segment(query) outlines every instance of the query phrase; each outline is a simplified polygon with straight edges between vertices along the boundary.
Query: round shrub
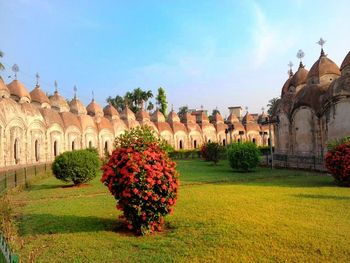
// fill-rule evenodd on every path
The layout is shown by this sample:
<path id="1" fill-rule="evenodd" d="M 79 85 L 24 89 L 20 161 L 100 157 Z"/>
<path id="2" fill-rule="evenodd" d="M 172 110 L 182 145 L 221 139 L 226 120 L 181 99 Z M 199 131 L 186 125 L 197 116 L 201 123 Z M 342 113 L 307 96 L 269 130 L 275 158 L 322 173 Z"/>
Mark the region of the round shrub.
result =
<path id="1" fill-rule="evenodd" d="M 225 151 L 225 148 L 219 144 L 215 142 L 208 142 L 210 143 L 203 144 L 201 148 L 201 154 L 204 160 L 207 161 L 214 162 L 212 163 L 217 164 Z"/>
<path id="2" fill-rule="evenodd" d="M 341 144 L 337 145 L 337 144 L 331 146 L 325 157 L 325 165 L 328 171 L 334 178 L 336 182 L 340 185 L 350 187 L 350 141 L 344 140 Z"/>
<path id="3" fill-rule="evenodd" d="M 111 193 L 117 201 L 117 208 L 123 212 L 122 218 L 126 221 L 128 228 L 138 234 L 144 235 L 156 231 L 161 231 L 164 223 L 164 218 L 167 214 L 171 213 L 178 197 L 178 174 L 175 169 L 177 164 L 170 160 L 165 150 L 161 148 L 160 141 L 156 139 L 152 131 L 146 127 L 136 128 L 126 132 L 116 139 L 116 148 L 113 152 L 109 160 L 103 167 L 103 173 L 101 181 L 106 185 Z"/>
<path id="4" fill-rule="evenodd" d="M 87 149 L 83 150 L 77 150 L 63 153 L 56 157 L 52 165 L 52 169 L 53 173 L 57 179 L 67 182 L 72 182 L 76 185 L 88 182 L 89 181 L 96 177 L 99 171 L 100 163 L 99 157 L 96 149 Z"/>
<path id="5" fill-rule="evenodd" d="M 247 142 L 243 143 L 233 143 L 229 148 L 227 153 L 229 162 L 231 167 L 234 169 L 244 171 L 248 171 L 253 169 L 256 168 L 259 163 L 260 154 L 259 150 L 255 144 L 251 142 Z"/>

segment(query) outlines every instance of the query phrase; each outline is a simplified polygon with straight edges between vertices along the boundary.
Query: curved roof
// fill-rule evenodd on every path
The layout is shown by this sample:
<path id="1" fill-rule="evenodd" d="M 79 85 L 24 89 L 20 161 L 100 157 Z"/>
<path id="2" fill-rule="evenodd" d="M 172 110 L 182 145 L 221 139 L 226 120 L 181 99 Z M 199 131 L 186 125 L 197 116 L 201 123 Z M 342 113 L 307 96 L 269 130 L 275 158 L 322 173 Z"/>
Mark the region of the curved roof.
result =
<path id="1" fill-rule="evenodd" d="M 231 123 L 235 123 L 239 122 L 239 120 L 235 114 L 232 113 L 228 116 L 227 121 L 227 122 L 233 124 Z"/>
<path id="2" fill-rule="evenodd" d="M 191 114 L 188 112 L 186 112 L 183 116 L 182 122 L 183 121 L 185 123 L 196 123 L 196 121 L 195 116 Z"/>
<path id="3" fill-rule="evenodd" d="M 331 84 L 323 98 L 323 103 L 326 103 L 329 99 L 330 101 L 333 97 L 342 96 L 350 96 L 350 76 L 343 76 L 337 79 L 333 82 Z"/>
<path id="4" fill-rule="evenodd" d="M 96 103 L 94 99 L 92 99 L 92 101 L 90 103 L 86 108 L 87 114 L 89 114 L 91 116 L 103 116 L 104 114 L 102 108 L 99 104 Z"/>
<path id="5" fill-rule="evenodd" d="M 344 59 L 341 65 L 340 69 L 341 71 L 346 67 L 350 65 L 350 50 Z"/>
<path id="6" fill-rule="evenodd" d="M 260 123 L 264 121 L 265 121 L 268 116 L 265 112 L 261 112 L 263 113 L 259 115 L 258 118 L 257 122 Z"/>
<path id="7" fill-rule="evenodd" d="M 168 124 L 170 123 L 164 122 L 156 122 L 154 123 L 157 128 L 159 132 L 160 133 L 164 131 L 170 131 L 168 132 L 173 133 L 173 131 L 170 125 Z"/>
<path id="8" fill-rule="evenodd" d="M 25 97 L 27 97 L 30 101 L 31 99 L 31 97 L 27 89 L 26 88 L 19 80 L 15 79 L 9 84 L 7 86 L 9 90 L 11 95 L 14 95 L 20 98 Z"/>
<path id="9" fill-rule="evenodd" d="M 51 101 L 51 106 L 57 108 L 58 110 L 62 112 L 69 111 L 69 106 L 65 98 L 59 94 L 57 90 L 54 93 L 54 95 L 49 97 L 50 103 Z"/>
<path id="10" fill-rule="evenodd" d="M 254 117 L 250 114 L 249 115 L 248 111 L 244 117 L 243 116 L 242 123 L 249 123 L 254 122 Z"/>
<path id="11" fill-rule="evenodd" d="M 213 121 L 216 123 L 223 123 L 224 121 L 224 120 L 220 113 L 216 112 L 213 118 Z"/>
<path id="12" fill-rule="evenodd" d="M 70 112 L 61 112 L 60 114 L 64 124 L 64 127 L 67 128 L 70 126 L 75 126 L 81 130 L 81 125 L 79 120 L 77 116 L 77 115 L 74 114 Z"/>
<path id="13" fill-rule="evenodd" d="M 96 129 L 97 127 L 95 122 L 93 118 L 89 115 L 81 115 L 79 116 L 78 117 L 78 118 L 80 121 L 81 126 L 83 130 L 83 131 L 87 129 L 89 127 L 94 128 Z"/>
<path id="14" fill-rule="evenodd" d="M 261 131 L 260 126 L 256 123 L 255 123 L 249 122 L 251 123 L 247 123 L 245 126 L 245 128 L 247 132 L 251 131 L 255 131 L 259 132 Z"/>
<path id="15" fill-rule="evenodd" d="M 137 112 L 136 117 L 137 120 L 140 121 L 148 121 L 150 120 L 150 116 L 148 112 L 147 112 L 143 109 L 141 109 L 141 110 Z"/>
<path id="16" fill-rule="evenodd" d="M 222 122 L 219 122 L 214 125 L 216 129 L 216 130 L 218 133 L 224 131 L 225 131 L 225 130 L 228 126 Z"/>
<path id="17" fill-rule="evenodd" d="M 304 65 L 301 62 L 297 71 L 293 76 L 290 81 L 290 85 L 296 87 L 302 84 L 305 84 L 307 79 L 308 71 L 309 70 L 306 70 Z"/>
<path id="18" fill-rule="evenodd" d="M 111 131 L 112 133 L 113 131 L 113 127 L 112 123 L 106 118 L 104 117 L 103 116 L 97 124 L 99 131 L 101 131 L 103 129 L 107 129 Z"/>
<path id="19" fill-rule="evenodd" d="M 165 118 L 162 112 L 158 109 L 152 114 L 151 119 L 152 121 L 157 122 L 165 122 Z"/>
<path id="20" fill-rule="evenodd" d="M 22 108 L 21 108 L 20 104 L 19 104 L 12 99 L 8 98 L 2 98 L 0 101 L 0 120 L 2 120 L 4 121 L 3 125 L 5 125 L 7 123 L 12 119 L 14 119 L 19 116 L 22 116 L 23 114 Z"/>
<path id="21" fill-rule="evenodd" d="M 110 104 L 106 106 L 105 106 L 103 110 L 105 116 L 115 117 L 119 117 L 119 112 Z"/>
<path id="22" fill-rule="evenodd" d="M 284 84 L 282 88 L 281 95 L 282 98 L 286 93 L 288 93 L 290 85 L 291 85 L 291 82 L 293 75 L 290 75 L 289 77 Z"/>
<path id="23" fill-rule="evenodd" d="M 340 76 L 340 74 L 341 74 L 338 66 L 330 59 L 324 54 L 323 50 L 322 50 L 320 58 L 314 63 L 309 72 L 307 76 L 307 79 L 314 77 L 320 78 L 321 77 L 327 74 L 335 74 Z"/>
<path id="24" fill-rule="evenodd" d="M 321 109 L 322 105 L 323 95 L 325 94 L 327 85 L 322 86 L 319 84 L 309 84 L 298 92 L 295 98 L 292 111 L 300 107 L 305 106 L 312 108 L 316 113 Z"/>
<path id="25" fill-rule="evenodd" d="M 123 111 L 122 111 L 120 115 L 121 115 L 122 119 L 127 120 L 134 120 L 136 119 L 135 116 L 134 112 L 132 111 L 131 110 L 128 106 L 126 106 Z"/>
<path id="26" fill-rule="evenodd" d="M 30 94 L 32 101 L 32 102 L 36 102 L 41 104 L 46 103 L 51 104 L 49 99 L 46 95 L 42 90 L 38 84 L 30 93 Z"/>
<path id="27" fill-rule="evenodd" d="M 70 109 L 71 112 L 79 115 L 83 114 L 87 114 L 87 111 L 82 102 L 76 97 L 75 97 L 70 101 L 69 105 Z"/>
<path id="28" fill-rule="evenodd" d="M 176 122 L 180 122 L 180 119 L 176 112 L 173 110 L 168 114 L 167 122 L 168 121 L 169 123 Z"/>
<path id="29" fill-rule="evenodd" d="M 45 121 L 47 126 L 49 127 L 53 125 L 53 124 L 57 124 L 61 126 L 63 130 L 64 126 L 64 124 L 60 114 L 52 109 L 42 108 L 40 111 Z"/>
<path id="30" fill-rule="evenodd" d="M 172 122 L 170 125 L 174 133 L 179 132 L 177 131 L 182 131 L 186 133 L 187 133 L 187 129 L 185 125 L 183 123 L 179 122 L 175 121 L 177 122 Z"/>

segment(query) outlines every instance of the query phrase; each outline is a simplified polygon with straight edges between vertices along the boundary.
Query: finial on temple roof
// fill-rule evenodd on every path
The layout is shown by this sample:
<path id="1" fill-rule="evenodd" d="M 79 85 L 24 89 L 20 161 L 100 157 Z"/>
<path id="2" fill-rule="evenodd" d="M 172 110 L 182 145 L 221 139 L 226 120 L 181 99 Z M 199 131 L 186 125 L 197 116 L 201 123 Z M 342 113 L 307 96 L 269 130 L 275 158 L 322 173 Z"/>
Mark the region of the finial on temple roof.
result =
<path id="1" fill-rule="evenodd" d="M 36 86 L 39 86 L 39 82 L 40 76 L 38 72 L 37 72 L 35 76 L 36 78 Z"/>
<path id="2" fill-rule="evenodd" d="M 293 67 L 293 63 L 291 61 L 288 63 L 289 71 L 288 69 L 288 74 L 290 77 L 293 76 L 293 72 L 292 67 Z"/>
<path id="3" fill-rule="evenodd" d="M 73 89 L 74 91 L 74 97 L 76 100 L 77 94 L 77 88 L 75 84 Z"/>
<path id="4" fill-rule="evenodd" d="M 305 56 L 305 52 L 304 54 L 303 50 L 299 49 L 296 56 L 300 61 L 299 68 L 303 68 L 304 66 L 302 62 L 302 60 Z"/>
<path id="5" fill-rule="evenodd" d="M 325 55 L 323 47 L 326 42 L 326 40 L 325 40 L 321 37 L 317 43 L 316 41 L 317 44 L 321 46 L 321 52 L 320 57 L 325 56 Z"/>
<path id="6" fill-rule="evenodd" d="M 94 95 L 94 91 L 92 91 L 92 101 L 96 100 L 95 99 Z"/>
<path id="7" fill-rule="evenodd" d="M 15 80 L 17 80 L 17 74 L 19 71 L 19 66 L 16 64 L 15 63 L 12 67 L 12 71 L 13 71 L 15 76 Z"/>
<path id="8" fill-rule="evenodd" d="M 58 85 L 56 79 L 54 82 L 55 89 L 55 93 L 58 93 Z"/>

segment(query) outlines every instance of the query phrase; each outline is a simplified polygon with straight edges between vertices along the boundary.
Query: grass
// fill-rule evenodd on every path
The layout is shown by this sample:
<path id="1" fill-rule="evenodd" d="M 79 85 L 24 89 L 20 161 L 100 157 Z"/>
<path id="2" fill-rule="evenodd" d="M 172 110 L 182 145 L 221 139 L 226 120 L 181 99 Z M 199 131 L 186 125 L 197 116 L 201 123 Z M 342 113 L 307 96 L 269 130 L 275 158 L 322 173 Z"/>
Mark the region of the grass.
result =
<path id="1" fill-rule="evenodd" d="M 119 213 L 115 208 L 115 201 L 96 177 L 89 187 L 75 188 L 63 188 L 64 184 L 54 178 L 47 178 L 33 184 L 29 190 L 11 196 L 17 217 L 17 224 L 23 245 L 16 244 L 16 248 L 23 261 L 49 262 L 223 262 L 350 262 L 350 189 L 335 186 L 331 178 L 322 174 L 291 170 L 272 170 L 260 168 L 255 173 L 239 173 L 231 171 L 226 161 L 216 166 L 197 160 L 178 161 L 178 168 L 181 174 L 180 197 L 173 216 L 166 217 L 166 231 L 160 234 L 143 237 L 135 237 L 125 232 L 117 218 Z"/>

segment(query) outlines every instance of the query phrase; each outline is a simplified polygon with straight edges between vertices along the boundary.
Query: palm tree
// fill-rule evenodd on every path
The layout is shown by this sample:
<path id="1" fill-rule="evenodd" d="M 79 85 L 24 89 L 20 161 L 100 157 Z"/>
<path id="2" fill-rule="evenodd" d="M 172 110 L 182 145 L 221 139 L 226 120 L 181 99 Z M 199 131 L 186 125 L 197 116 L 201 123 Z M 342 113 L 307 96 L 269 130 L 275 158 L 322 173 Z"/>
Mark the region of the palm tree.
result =
<path id="1" fill-rule="evenodd" d="M 270 115 L 273 115 L 276 109 L 277 104 L 279 100 L 279 98 L 277 97 L 275 98 L 270 99 L 267 105 L 268 109 L 267 113 Z"/>

